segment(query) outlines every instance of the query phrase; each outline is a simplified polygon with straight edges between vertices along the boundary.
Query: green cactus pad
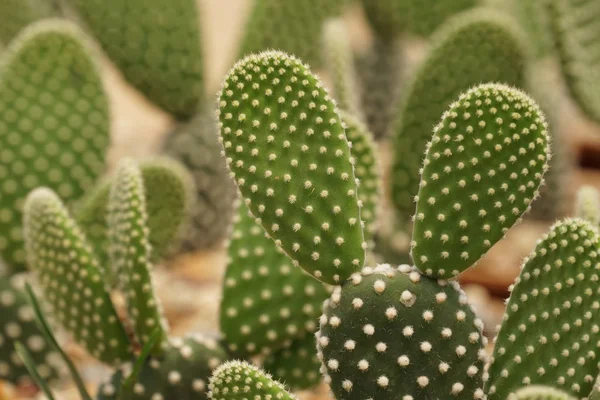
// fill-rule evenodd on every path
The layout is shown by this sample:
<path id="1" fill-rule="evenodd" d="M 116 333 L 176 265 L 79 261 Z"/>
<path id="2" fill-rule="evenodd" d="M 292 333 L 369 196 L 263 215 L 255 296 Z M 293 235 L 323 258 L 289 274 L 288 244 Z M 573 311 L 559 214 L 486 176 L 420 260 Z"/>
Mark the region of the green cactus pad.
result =
<path id="1" fill-rule="evenodd" d="M 234 212 L 234 202 L 237 192 L 234 184 L 228 176 L 225 163 L 220 153 L 222 148 L 218 142 L 217 120 L 214 115 L 214 110 L 201 112 L 190 121 L 180 127 L 168 136 L 162 147 L 165 154 L 178 161 L 190 171 L 195 185 L 194 203 L 190 209 L 189 223 L 183 235 L 183 240 L 179 252 L 190 252 L 213 247 L 221 243 L 228 235 Z"/>
<path id="2" fill-rule="evenodd" d="M 98 0 L 67 0 L 96 37 L 109 57 L 121 71 L 129 83 L 140 91 L 151 101 L 163 109 L 181 119 L 191 118 L 197 111 L 204 94 L 203 69 L 199 21 L 200 21 L 199 9 L 196 0 L 114 0 L 110 1 Z"/>
<path id="3" fill-rule="evenodd" d="M 18 275 L 10 278 L 3 276 L 0 280 L 0 380 L 5 380 L 17 385 L 31 383 L 28 371 L 15 351 L 15 342 L 21 342 L 28 349 L 42 378 L 50 382 L 59 379 L 64 371 L 64 366 L 60 364 L 60 357 L 51 348 L 36 324 L 33 311 L 28 301 L 22 286 L 23 276 Z"/>
<path id="4" fill-rule="evenodd" d="M 600 227 L 600 193 L 595 187 L 589 186 L 583 186 L 577 191 L 576 207 L 575 214 L 578 218 L 589 221 L 593 226 Z"/>
<path id="5" fill-rule="evenodd" d="M 274 378 L 283 383 L 292 390 L 306 390 L 311 389 L 323 382 L 320 372 L 321 363 L 317 356 L 316 344 L 314 335 L 310 334 L 304 338 L 294 341 L 290 347 L 282 349 L 266 357 L 263 363 L 263 369 L 271 374 Z"/>
<path id="6" fill-rule="evenodd" d="M 142 368 L 133 387 L 133 396 L 129 400 L 203 400 L 207 399 L 208 382 L 212 371 L 228 358 L 226 353 L 215 340 L 198 335 L 171 339 L 168 346 L 160 356 L 150 356 Z M 118 393 L 124 375 L 127 376 L 127 372 L 120 370 L 114 374 L 110 382 L 100 386 L 96 400 L 120 400 Z"/>
<path id="7" fill-rule="evenodd" d="M 7 50 L 0 68 L 0 163 L 0 253 L 9 266 L 18 269 L 24 268 L 25 256 L 21 226 L 23 203 L 29 191 L 40 186 L 46 186 L 56 191 L 67 203 L 79 198 L 103 171 L 105 153 L 109 144 L 109 123 L 107 99 L 95 64 L 82 33 L 71 23 L 53 20 L 38 22 L 27 28 L 15 39 Z"/>
<path id="8" fill-rule="evenodd" d="M 506 400 L 575 400 L 575 398 L 562 391 L 549 386 L 531 385 L 518 390 L 515 393 L 508 396 Z"/>
<path id="9" fill-rule="evenodd" d="M 26 26 L 40 19 L 52 17 L 56 12 L 50 1 L 32 0 L 3 0 L 0 4 L 0 14 L 2 17 L 2 24 L 0 24 L 0 42 L 8 43 Z"/>
<path id="10" fill-rule="evenodd" d="M 450 16 L 475 6 L 478 0 L 455 0 L 449 1 L 427 0 L 361 0 L 368 19 L 376 33 L 382 37 L 390 40 L 402 33 L 406 32 L 422 36 L 428 36 Z"/>
<path id="11" fill-rule="evenodd" d="M 406 265 L 394 269 L 387 264 L 373 269 L 368 267 L 356 274 L 331 296 L 325 305 L 317 340 L 324 375 L 337 399 L 449 399 L 454 397 L 468 399 L 483 399 L 482 382 L 486 340 L 482 333 L 482 322 L 476 318 L 458 284 L 452 281 L 437 281 L 421 275 L 417 270 Z"/>
<path id="12" fill-rule="evenodd" d="M 406 224 L 415 212 L 414 197 L 418 194 L 420 176 L 418 172 L 422 165 L 422 155 L 427 143 L 431 138 L 431 129 L 439 123 L 440 117 L 458 96 L 475 85 L 487 82 L 499 82 L 520 87 L 524 85 L 527 54 L 522 45 L 527 39 L 514 28 L 514 21 L 500 13 L 481 10 L 474 10 L 457 16 L 448 21 L 432 38 L 432 47 L 427 57 L 419 67 L 407 91 L 395 129 L 394 160 L 391 177 L 393 203 L 397 211 L 400 224 Z"/>
<path id="13" fill-rule="evenodd" d="M 247 57 L 236 64 L 227 76 L 219 95 L 221 136 L 227 163 L 247 204 L 268 233 L 293 261 L 312 275 L 326 283 L 333 284 L 341 282 L 363 266 L 366 246 L 363 237 L 357 197 L 357 186 L 351 161 L 349 145 L 336 107 L 319 80 L 297 59 L 282 52 L 267 52 Z"/>
<path id="14" fill-rule="evenodd" d="M 27 198 L 24 209 L 24 231 L 29 267 L 36 273 L 44 294 L 44 299 L 52 308 L 53 314 L 66 330 L 96 358 L 108 364 L 118 365 L 131 357 L 130 347 L 127 335 L 118 317 L 109 295 L 104 286 L 104 281 L 99 269 L 98 262 L 84 236 L 56 194 L 45 187 L 33 191 Z"/>
<path id="15" fill-rule="evenodd" d="M 319 65 L 323 62 L 319 45 L 324 23 L 328 18 L 340 15 L 349 1 L 345 0 L 259 0 L 255 2 L 248 21 L 240 49 L 240 57 L 272 49 L 288 52 L 311 64 Z"/>
<path id="16" fill-rule="evenodd" d="M 114 182 L 111 189 L 107 211 L 109 251 L 111 270 L 126 299 L 128 315 L 131 320 L 137 340 L 142 347 L 146 344 L 157 329 L 161 331 L 155 350 L 159 350 L 167 336 L 167 325 L 163 315 L 159 300 L 154 293 L 152 279 L 150 272 L 152 265 L 150 261 L 152 249 L 149 239 L 148 216 L 146 207 L 145 190 L 142 175 L 138 166 L 131 159 L 125 159 L 120 163 Z"/>
<path id="17" fill-rule="evenodd" d="M 348 30 L 343 19 L 337 18 L 325 22 L 322 42 L 323 46 L 322 50 L 324 62 L 332 84 L 333 92 L 340 108 L 357 117 L 358 119 L 363 120 L 360 104 L 360 98 L 358 86 L 358 77 L 355 69 L 351 44 Z"/>
<path id="18" fill-rule="evenodd" d="M 187 216 L 194 203 L 192 198 L 194 189 L 192 178 L 188 171 L 179 163 L 166 157 L 160 157 L 145 161 L 139 163 L 145 189 L 146 207 L 148 216 L 147 225 L 149 229 L 149 241 L 152 247 L 151 261 L 161 260 L 178 242 L 186 223 Z M 108 264 L 108 245 L 106 213 L 113 177 L 109 176 L 97 184 L 94 189 L 79 202 L 75 208 L 75 218 L 96 251 L 103 268 Z"/>
<path id="19" fill-rule="evenodd" d="M 220 320 L 220 328 L 231 351 L 239 355 L 267 354 L 274 350 L 290 345 L 292 341 L 316 330 L 316 321 L 321 312 L 321 304 L 329 296 L 325 286 L 299 268 L 293 266 L 291 261 L 271 239 L 265 236 L 265 230 L 258 224 L 245 206 L 241 203 L 236 217 L 231 241 L 228 250 L 229 260 L 224 281 Z"/>
<path id="20" fill-rule="evenodd" d="M 354 172 L 356 177 L 359 181 L 358 198 L 362 204 L 361 209 L 361 218 L 365 224 L 364 235 L 367 242 L 372 241 L 378 226 L 378 218 L 380 202 L 382 195 L 382 174 L 381 167 L 379 162 L 377 149 L 371 134 L 366 126 L 355 117 L 346 112 L 341 112 L 342 119 L 345 124 L 345 130 L 346 136 L 351 145 L 351 153 L 354 159 Z"/>
<path id="21" fill-rule="evenodd" d="M 578 398 L 584 397 L 591 391 L 600 368 L 595 355 L 600 344 L 597 339 L 600 304 L 600 291 L 597 284 L 600 265 L 598 254 L 599 234 L 587 221 L 567 219 L 554 225 L 538 244 L 533 252 L 524 261 L 520 275 L 517 279 L 508 302 L 502 326 L 498 335 L 486 385 L 489 400 L 503 399 L 524 385 L 552 385 Z"/>
<path id="22" fill-rule="evenodd" d="M 245 362 L 235 361 L 229 361 L 215 370 L 210 380 L 208 397 L 214 400 L 242 400 L 246 399 L 263 400 L 275 399 L 280 400 L 296 400 L 295 396 L 288 392 L 282 384 L 273 380 L 270 376 L 260 369 Z"/>
<path id="23" fill-rule="evenodd" d="M 600 123 L 600 26 L 597 22 L 600 18 L 600 3 L 594 0 L 548 0 L 552 30 L 554 39 L 562 65 L 562 71 L 572 95 L 583 111 L 593 120 Z"/>
<path id="24" fill-rule="evenodd" d="M 464 93 L 451 106 L 435 129 L 432 141 L 428 144 L 417 203 L 412 245 L 412 256 L 416 264 L 426 275 L 452 278 L 478 261 L 514 224 L 518 223 L 537 195 L 550 156 L 549 139 L 545 119 L 536 103 L 525 93 L 505 85 L 495 84 L 483 84 Z"/>

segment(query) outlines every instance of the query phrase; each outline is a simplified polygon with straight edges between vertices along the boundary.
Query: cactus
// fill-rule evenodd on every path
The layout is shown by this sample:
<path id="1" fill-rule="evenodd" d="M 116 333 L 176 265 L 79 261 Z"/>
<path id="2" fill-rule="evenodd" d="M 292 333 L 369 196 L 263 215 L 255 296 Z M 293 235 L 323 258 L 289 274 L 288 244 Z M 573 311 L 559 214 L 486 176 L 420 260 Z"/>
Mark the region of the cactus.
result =
<path id="1" fill-rule="evenodd" d="M 507 400 L 576 400 L 564 392 L 551 387 L 547 386 L 532 385 L 518 390 L 512 395 L 508 396 Z"/>
<path id="2" fill-rule="evenodd" d="M 594 227 L 600 227 L 600 194 L 595 187 L 585 185 L 580 187 L 577 193 L 575 215 L 579 218 L 589 221 Z"/>
<path id="3" fill-rule="evenodd" d="M 31 382 L 27 369 L 17 355 L 14 346 L 17 341 L 22 343 L 30 352 L 32 361 L 36 366 L 40 376 L 51 383 L 57 380 L 63 375 L 63 367 L 58 361 L 58 356 L 48 344 L 35 322 L 33 312 L 22 289 L 23 276 L 17 275 L 12 277 L 3 277 L 0 281 L 0 379 L 16 384 L 22 384 Z"/>
<path id="4" fill-rule="evenodd" d="M 329 18 L 340 15 L 348 3 L 348 0 L 305 0 L 301 2 L 294 0 L 257 0 L 251 11 L 239 53 L 241 57 L 254 53 L 273 49 L 291 53 L 310 63 L 318 65 L 322 64 L 321 53 L 318 44 L 321 37 L 324 22 Z"/>
<path id="5" fill-rule="evenodd" d="M 434 130 L 434 136 L 427 148 L 419 191 L 411 252 L 416 265 L 428 275 L 439 277 L 455 276 L 470 266 L 488 251 L 529 209 L 532 201 L 539 195 L 538 189 L 548 168 L 549 152 L 549 139 L 546 121 L 537 104 L 523 92 L 504 85 L 488 84 L 475 87 L 459 97 L 450 107 Z"/>
<path id="6" fill-rule="evenodd" d="M 221 330 L 232 352 L 243 355 L 266 354 L 285 346 L 289 346 L 293 340 L 313 334 L 316 329 L 316 320 L 320 314 L 321 304 L 328 296 L 328 292 L 322 284 L 292 265 L 291 261 L 271 239 L 265 236 L 265 232 L 242 203 L 238 211 L 228 252 L 229 258 L 224 281 L 220 320 Z"/>
<path id="7" fill-rule="evenodd" d="M 408 33 L 423 36 L 428 36 L 450 16 L 475 6 L 478 2 L 474 0 L 456 0 L 449 2 L 433 0 L 424 1 L 420 0 L 361 0 L 367 16 L 376 34 L 387 40 L 391 40 L 403 33 Z"/>
<path id="8" fill-rule="evenodd" d="M 325 283 L 334 284 L 343 281 L 363 264 L 366 244 L 363 239 L 356 183 L 350 156 L 350 150 L 338 111 L 322 85 L 299 60 L 281 52 L 272 51 L 246 57 L 237 63 L 227 75 L 219 96 L 220 132 L 227 163 L 247 204 L 255 217 L 259 217 L 265 230 L 297 265 Z"/>
<path id="9" fill-rule="evenodd" d="M 453 396 L 479 399 L 483 395 L 481 374 L 484 364 L 486 338 L 481 335 L 482 325 L 468 305 L 466 297 L 455 282 L 429 280 L 407 264 L 395 269 L 386 264 L 375 268 L 364 268 L 329 299 L 320 322 L 321 328 L 316 337 L 326 382 L 330 384 L 337 399 L 391 398 L 449 398 Z"/>
<path id="10" fill-rule="evenodd" d="M 3 151 L 0 161 L 0 253 L 11 268 L 18 270 L 24 267 L 25 255 L 21 225 L 23 203 L 29 191 L 39 186 L 46 186 L 58 192 L 66 201 L 70 202 L 82 196 L 85 190 L 91 186 L 99 174 L 103 173 L 105 153 L 109 144 L 108 104 L 95 62 L 93 51 L 80 31 L 68 22 L 49 20 L 35 23 L 21 32 L 10 45 L 3 57 L 0 69 L 0 145 Z"/>
<path id="11" fill-rule="evenodd" d="M 571 95 L 588 117 L 600 123 L 600 87 L 598 83 L 600 79 L 600 64 L 599 51 L 600 29 L 597 22 L 600 17 L 600 3 L 593 0 L 547 0 L 550 13 L 550 24 L 556 48 L 562 64 L 562 72 Z"/>
<path id="12" fill-rule="evenodd" d="M 141 162 L 139 167 L 142 173 L 148 218 L 147 223 L 149 230 L 149 242 L 152 247 L 151 262 L 158 261 L 171 252 L 180 239 L 187 222 L 186 218 L 194 203 L 193 199 L 194 185 L 190 173 L 176 161 L 164 157 L 160 157 Z M 75 219 L 86 235 L 89 242 L 93 245 L 102 267 L 108 264 L 108 253 L 109 249 L 106 214 L 113 177 L 111 176 L 102 180 L 80 201 L 75 206 Z"/>
<path id="13" fill-rule="evenodd" d="M 170 339 L 167 347 L 161 356 L 151 356 L 145 362 L 134 384 L 132 400 L 176 399 L 181 400 L 202 400 L 207 398 L 208 380 L 213 369 L 226 360 L 227 355 L 215 340 L 198 335 L 192 335 L 182 339 Z M 101 386 L 98 390 L 97 400 L 121 400 L 121 397 L 117 397 L 125 372 L 119 369 L 113 376 L 110 381 Z"/>
<path id="14" fill-rule="evenodd" d="M 600 238 L 597 230 L 586 221 L 568 219 L 556 223 L 538 244 L 533 252 L 524 261 L 520 275 L 512 289 L 501 328 L 496 339 L 495 351 L 488 371 L 486 386 L 489 400 L 504 399 L 523 385 L 554 385 L 573 396 L 580 398 L 590 393 L 600 368 L 595 358 L 598 344 L 595 338 L 599 328 L 597 324 L 600 305 L 600 292 L 597 288 L 599 262 L 598 257 L 598 245 Z"/>
<path id="15" fill-rule="evenodd" d="M 313 388 L 322 381 L 320 372 L 321 362 L 317 356 L 316 349 L 315 337 L 311 334 L 302 339 L 295 340 L 289 347 L 279 350 L 267 356 L 263 362 L 263 369 L 268 372 L 276 379 L 286 384 L 292 390 L 305 390 Z"/>
<path id="16" fill-rule="evenodd" d="M 34 22 L 44 18 L 49 18 L 55 15 L 56 10 L 56 6 L 53 2 L 34 0 L 4 0 L 0 5 L 0 14 L 2 17 L 2 23 L 0 27 L 0 42 L 8 43 L 26 26 Z"/>
<path id="17" fill-rule="evenodd" d="M 197 3 L 193 0 L 153 0 L 151 3 L 145 0 L 118 0 L 107 2 L 100 0 L 67 0 L 83 21 L 101 44 L 105 52 L 121 71 L 126 79 L 152 102 L 180 119 L 188 119 L 197 112 L 204 97 L 203 63 L 199 23 L 200 16 Z"/>
<path id="18" fill-rule="evenodd" d="M 235 186 L 228 177 L 225 165 L 220 155 L 220 146 L 218 142 L 217 123 L 213 111 L 205 110 L 192 119 L 189 123 L 184 124 L 168 136 L 162 146 L 162 152 L 180 163 L 190 171 L 195 185 L 194 203 L 190 210 L 189 223 L 182 235 L 182 242 L 177 250 L 181 252 L 190 252 L 215 246 L 222 242 L 229 232 L 230 226 L 234 213 L 234 202 L 236 198 L 236 190 Z"/>
<path id="19" fill-rule="evenodd" d="M 235 361 L 230 361 L 218 367 L 214 372 L 210 380 L 208 398 L 215 400 L 237 400 L 241 398 L 254 399 L 270 399 L 274 398 L 280 400 L 293 400 L 297 398 L 289 393 L 281 383 L 272 380 L 270 376 L 259 369 L 245 362 Z"/>
<path id="20" fill-rule="evenodd" d="M 417 195 L 419 185 L 418 172 L 422 162 L 422 152 L 430 138 L 430 129 L 439 122 L 439 117 L 459 94 L 482 82 L 499 82 L 521 87 L 525 78 L 525 64 L 528 52 L 522 47 L 522 35 L 514 29 L 512 20 L 499 14 L 483 10 L 474 10 L 459 15 L 448 21 L 432 38 L 433 44 L 429 54 L 416 73 L 408 90 L 396 127 L 392 176 L 392 197 L 400 226 L 406 225 L 415 211 L 413 198 Z"/>

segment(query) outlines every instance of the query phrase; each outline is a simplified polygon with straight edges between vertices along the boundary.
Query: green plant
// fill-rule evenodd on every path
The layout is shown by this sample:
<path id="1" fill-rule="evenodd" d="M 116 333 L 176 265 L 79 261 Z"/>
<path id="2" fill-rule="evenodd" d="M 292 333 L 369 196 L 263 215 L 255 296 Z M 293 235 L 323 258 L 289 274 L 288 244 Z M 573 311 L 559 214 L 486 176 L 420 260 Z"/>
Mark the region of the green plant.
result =
<path id="1" fill-rule="evenodd" d="M 570 396 L 563 392 L 554 388 L 547 386 L 543 386 L 533 385 L 520 389 L 506 399 L 509 400 L 574 400 L 574 397 Z"/>
<path id="2" fill-rule="evenodd" d="M 57 6 L 54 0 L 50 1 L 26 0 L 27 1 L 17 0 L 4 0 L 0 5 L 0 14 L 2 17 L 2 23 L 0 27 L 0 42 L 8 43 L 18 34 L 21 29 L 38 20 L 51 17 L 55 15 Z"/>
<path id="3" fill-rule="evenodd" d="M 24 268 L 25 258 L 21 220 L 24 200 L 30 190 L 40 186 L 46 186 L 56 191 L 69 203 L 81 197 L 103 171 L 105 167 L 105 156 L 109 143 L 109 127 L 108 104 L 95 62 L 95 54 L 81 31 L 75 26 L 67 22 L 56 20 L 45 20 L 33 24 L 22 31 L 11 43 L 3 57 L 0 74 L 0 146 L 3 150 L 0 160 L 0 253 L 11 269 L 18 270 Z"/>
<path id="4" fill-rule="evenodd" d="M 580 187 L 577 193 L 575 213 L 576 217 L 589 221 L 593 226 L 600 227 L 600 194 L 595 187 L 585 185 Z"/>

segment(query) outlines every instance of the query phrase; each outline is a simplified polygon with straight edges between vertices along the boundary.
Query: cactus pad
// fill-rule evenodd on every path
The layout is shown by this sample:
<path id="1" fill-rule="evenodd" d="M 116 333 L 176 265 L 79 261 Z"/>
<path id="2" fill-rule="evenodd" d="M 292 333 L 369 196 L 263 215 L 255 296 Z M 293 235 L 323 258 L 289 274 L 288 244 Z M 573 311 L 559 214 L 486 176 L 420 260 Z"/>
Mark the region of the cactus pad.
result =
<path id="1" fill-rule="evenodd" d="M 141 171 L 132 160 L 126 159 L 120 163 L 110 195 L 107 214 L 108 228 L 109 251 L 111 270 L 126 299 L 128 315 L 132 322 L 134 332 L 139 343 L 143 347 L 150 339 L 153 332 L 160 328 L 161 336 L 156 344 L 159 349 L 167 335 L 167 327 L 158 298 L 154 294 L 152 279 L 150 272 L 152 266 L 150 262 L 152 249 L 149 241 L 148 216 L 146 208 L 145 190 Z"/>
<path id="2" fill-rule="evenodd" d="M 577 218 L 583 219 L 589 221 L 593 226 L 600 227 L 600 194 L 596 188 L 591 186 L 582 186 L 577 193 L 575 214 Z"/>
<path id="3" fill-rule="evenodd" d="M 47 188 L 40 188 L 32 192 L 27 198 L 24 214 L 24 229 L 29 267 L 36 273 L 44 294 L 44 299 L 52 308 L 53 313 L 65 329 L 72 333 L 78 343 L 82 344 L 93 356 L 106 363 L 117 365 L 129 358 L 131 354 L 128 337 L 118 317 L 109 295 L 104 286 L 104 281 L 99 269 L 97 260 L 80 229 L 69 215 L 65 207 L 57 196 Z"/>
<path id="4" fill-rule="evenodd" d="M 297 265 L 324 282 L 332 284 L 343 281 L 364 264 L 365 251 L 357 195 L 357 186 L 352 165 L 349 146 L 340 117 L 334 103 L 318 79 L 297 59 L 282 52 L 267 52 L 257 55 L 252 55 L 238 62 L 228 74 L 219 95 L 221 136 L 228 165 L 248 206 L 269 234 Z"/>
<path id="5" fill-rule="evenodd" d="M 232 237 L 229 247 L 229 261 L 225 275 L 220 320 L 221 329 L 231 351 L 241 355 L 266 354 L 281 347 L 290 345 L 292 341 L 316 330 L 316 321 L 321 312 L 321 304 L 328 296 L 328 292 L 322 284 L 297 267 L 293 266 L 291 261 L 271 239 L 265 236 L 265 231 L 254 219 L 245 205 L 241 204 L 237 214 Z"/>
<path id="6" fill-rule="evenodd" d="M 513 394 L 507 397 L 507 400 L 576 400 L 574 398 L 564 392 L 559 390 L 552 387 L 547 386 L 531 385 L 518 390 Z"/>
<path id="7" fill-rule="evenodd" d="M 285 387 L 279 382 L 272 380 L 271 376 L 265 373 L 260 369 L 245 362 L 235 361 L 229 361 L 215 370 L 210 380 L 210 391 L 208 397 L 214 400 L 235 400 L 252 399 L 259 400 L 263 399 L 292 400 L 297 398 L 286 391 Z"/>
<path id="8" fill-rule="evenodd" d="M 39 186 L 46 186 L 56 191 L 67 203 L 79 198 L 103 171 L 105 152 L 109 144 L 109 129 L 108 106 L 103 87 L 91 54 L 81 32 L 70 23 L 52 20 L 38 22 L 25 29 L 11 44 L 7 50 L 0 68 L 0 146 L 2 153 L 0 160 L 0 252 L 9 266 L 18 269 L 24 267 L 25 257 L 21 225 L 23 204 L 28 192 Z"/>
<path id="9" fill-rule="evenodd" d="M 586 221 L 567 219 L 554 225 L 524 262 L 520 275 L 512 289 L 501 328 L 497 338 L 486 389 L 489 400 L 503 399 L 524 385 L 552 385 L 578 398 L 585 397 L 591 390 L 600 370 L 596 357 L 600 343 L 596 340 L 600 310 L 600 290 L 597 283 L 600 266 L 598 255 L 599 236 L 597 230 Z"/>
<path id="10" fill-rule="evenodd" d="M 406 264 L 394 269 L 388 265 L 381 265 L 374 269 L 368 267 L 355 274 L 327 301 L 317 337 L 319 354 L 323 364 L 322 370 L 336 398 L 349 400 L 358 399 L 448 399 L 454 396 L 467 399 L 483 399 L 482 374 L 486 340 L 482 333 L 482 323 L 468 306 L 466 297 L 456 282 L 431 280 Z"/>
<path id="11" fill-rule="evenodd" d="M 226 360 L 226 353 L 215 340 L 206 338 L 199 335 L 194 335 L 182 339 L 178 338 L 170 339 L 167 347 L 161 356 L 150 356 L 142 368 L 133 387 L 133 397 L 129 400 L 169 400 L 173 399 L 182 400 L 207 400 L 208 381 L 213 370 Z M 100 386 L 96 400 L 119 400 L 117 395 L 124 375 L 124 371 L 119 371 L 113 375 L 110 382 Z"/>
<path id="12" fill-rule="evenodd" d="M 130 83 L 147 97 L 151 101 L 182 120 L 192 117 L 197 111 L 204 94 L 203 69 L 199 23 L 200 17 L 197 2 L 193 0 L 115 0 L 111 1 L 97 0 L 67 0 L 83 20 L 101 44 L 104 50 Z"/>
<path id="13" fill-rule="evenodd" d="M 3 0 L 0 4 L 0 14 L 2 17 L 2 23 L 0 26 L 0 42 L 8 43 L 26 26 L 40 19 L 48 18 L 54 15 L 54 10 L 50 1 L 30 0 Z"/>
<path id="14" fill-rule="evenodd" d="M 438 124 L 440 117 L 460 94 L 483 82 L 499 82 L 520 87 L 524 86 L 527 54 L 522 45 L 527 39 L 515 29 L 513 20 L 500 14 L 481 10 L 475 10 L 458 15 L 450 20 L 432 36 L 432 47 L 423 63 L 419 66 L 408 88 L 395 129 L 394 161 L 392 172 L 392 198 L 400 224 L 405 225 L 415 212 L 414 197 L 418 194 L 420 176 L 418 172 L 422 165 L 422 155 L 427 143 L 431 138 L 431 129 Z"/>
<path id="15" fill-rule="evenodd" d="M 538 195 L 538 188 L 543 180 L 550 154 L 547 124 L 537 104 L 525 93 L 505 85 L 483 84 L 464 93 L 451 106 L 435 129 L 432 141 L 428 144 L 417 202 L 412 248 L 413 261 L 427 275 L 449 278 L 456 275 L 475 263 L 514 225 L 529 208 L 531 203 Z"/>

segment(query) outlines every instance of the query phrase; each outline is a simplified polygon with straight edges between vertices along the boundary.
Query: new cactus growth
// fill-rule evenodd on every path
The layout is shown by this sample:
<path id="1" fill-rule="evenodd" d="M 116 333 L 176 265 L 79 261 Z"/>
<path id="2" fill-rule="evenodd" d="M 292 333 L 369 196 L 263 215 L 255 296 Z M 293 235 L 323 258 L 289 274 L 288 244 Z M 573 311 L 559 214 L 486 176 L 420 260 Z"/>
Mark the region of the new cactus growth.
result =
<path id="1" fill-rule="evenodd" d="M 600 227 L 600 194 L 595 187 L 587 186 L 582 186 L 577 193 L 575 214 L 578 218 L 589 221 L 594 227 Z"/>
<path id="2" fill-rule="evenodd" d="M 518 390 L 515 393 L 508 396 L 506 400 L 575 400 L 575 398 L 571 396 L 564 392 L 549 386 L 531 385 Z"/>
<path id="3" fill-rule="evenodd" d="M 271 376 L 265 373 L 260 369 L 245 362 L 235 361 L 230 361 L 216 368 L 210 380 L 209 390 L 209 398 L 215 400 L 237 400 L 243 397 L 248 399 L 261 400 L 273 399 L 282 400 L 293 400 L 297 398 L 289 393 L 282 384 L 271 379 Z"/>
<path id="4" fill-rule="evenodd" d="M 19 269 L 24 267 L 25 255 L 21 225 L 23 203 L 29 191 L 40 186 L 46 186 L 58 192 L 68 203 L 82 196 L 104 170 L 104 160 L 109 141 L 108 104 L 92 53 L 81 31 L 70 23 L 56 20 L 36 22 L 21 32 L 5 52 L 0 70 L 0 144 L 3 154 L 0 160 L 0 216 L 0 253 L 11 268 Z"/>
<path id="5" fill-rule="evenodd" d="M 405 265 L 395 269 L 385 264 L 374 268 L 365 268 L 361 273 L 357 273 L 327 301 L 323 315 L 320 320 L 321 328 L 317 335 L 319 354 L 323 363 L 323 372 L 337 399 L 394 398 L 449 398 L 453 397 L 483 399 L 481 372 L 484 364 L 486 338 L 482 336 L 482 325 L 468 305 L 466 297 L 456 282 L 436 281 L 424 277 L 415 269 Z"/>
<path id="6" fill-rule="evenodd" d="M 553 385 L 578 398 L 589 394 L 600 371 L 600 367 L 595 359 L 600 344 L 595 338 L 600 328 L 597 323 L 600 306 L 600 291 L 597 286 L 599 268 L 598 251 L 599 236 L 597 229 L 585 221 L 576 219 L 558 222 L 539 242 L 535 249 L 524 262 L 521 273 L 512 290 L 501 329 L 498 335 L 486 385 L 489 400 L 503 399 L 525 384 Z"/>
<path id="7" fill-rule="evenodd" d="M 432 47 L 427 57 L 419 67 L 408 89 L 395 130 L 394 161 L 392 173 L 392 196 L 400 226 L 406 225 L 414 213 L 414 199 L 419 189 L 419 172 L 422 162 L 422 152 L 430 138 L 431 128 L 438 124 L 440 116 L 459 95 L 475 85 L 485 82 L 498 82 L 522 87 L 525 79 L 525 65 L 528 55 L 522 44 L 524 41 L 519 31 L 515 30 L 513 20 L 498 13 L 478 9 L 455 16 L 440 28 L 432 37 Z"/>

